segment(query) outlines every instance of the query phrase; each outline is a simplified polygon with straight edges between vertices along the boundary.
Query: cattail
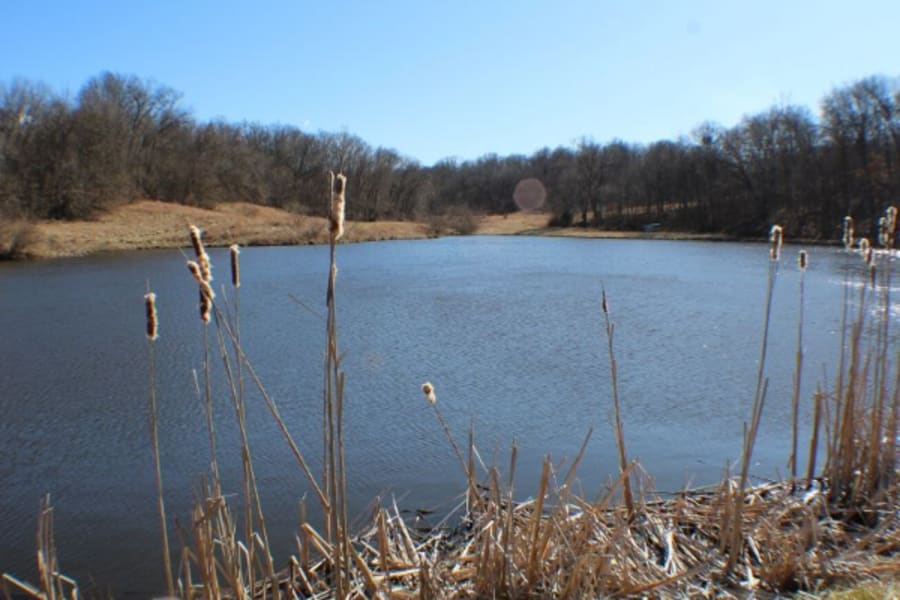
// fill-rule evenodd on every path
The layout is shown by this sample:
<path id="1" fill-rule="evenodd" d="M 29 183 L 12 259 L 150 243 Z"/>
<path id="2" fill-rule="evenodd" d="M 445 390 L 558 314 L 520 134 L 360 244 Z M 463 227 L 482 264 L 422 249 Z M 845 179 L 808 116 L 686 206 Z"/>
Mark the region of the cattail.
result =
<path id="1" fill-rule="evenodd" d="M 861 238 L 858 243 L 858 247 L 866 266 L 871 266 L 874 260 L 874 254 L 870 243 L 867 238 Z"/>
<path id="2" fill-rule="evenodd" d="M 331 226 L 330 230 L 332 244 L 340 239 L 344 233 L 345 211 L 345 197 L 346 177 L 342 174 L 337 174 L 334 178 L 332 193 L 331 214 L 330 213 Z"/>
<path id="3" fill-rule="evenodd" d="M 897 226 L 898 212 L 896 206 L 890 206 L 885 210 L 885 215 L 882 219 L 883 223 L 881 237 L 880 241 L 885 248 L 892 249 L 894 244 Z"/>
<path id="4" fill-rule="evenodd" d="M 201 288 L 199 295 L 199 302 L 200 314 L 201 320 L 205 323 L 209 323 L 212 304 L 211 299 Z"/>
<path id="5" fill-rule="evenodd" d="M 604 290 L 601 295 L 601 306 L 603 313 L 608 315 L 609 313 L 609 309 L 607 297 Z"/>
<path id="6" fill-rule="evenodd" d="M 201 231 L 194 225 L 189 225 L 190 238 L 195 254 L 198 259 L 205 254 L 205 250 L 201 238 Z"/>
<path id="7" fill-rule="evenodd" d="M 770 259 L 773 261 L 780 261 L 781 253 L 783 242 L 783 228 L 779 225 L 773 225 L 770 232 Z"/>
<path id="8" fill-rule="evenodd" d="M 229 247 L 231 267 L 231 274 L 233 287 L 238 288 L 240 287 L 240 282 L 239 259 L 240 250 L 238 244 L 234 244 Z"/>
<path id="9" fill-rule="evenodd" d="M 436 405 L 436 398 L 434 386 L 429 382 L 425 382 L 421 388 L 424 395 L 428 403 L 432 405 Z"/>
<path id="10" fill-rule="evenodd" d="M 860 239 L 859 245 L 862 256 L 866 266 L 871 268 L 874 264 L 875 258 L 873 249 L 867 238 Z"/>
<path id="11" fill-rule="evenodd" d="M 156 294 L 149 292 L 144 295 L 146 314 L 146 334 L 149 340 L 153 341 L 158 338 L 158 324 L 156 304 Z"/>
<path id="12" fill-rule="evenodd" d="M 845 216 L 844 220 L 843 235 L 842 239 L 846 250 L 851 250 L 854 244 L 854 230 L 853 219 L 849 216 Z"/>
<path id="13" fill-rule="evenodd" d="M 194 261 L 187 261 L 188 268 L 198 285 L 202 294 L 208 296 L 209 300 L 215 299 L 215 295 L 208 281 L 204 279 L 201 267 Z"/>
<path id="14" fill-rule="evenodd" d="M 204 281 L 208 283 L 212 280 L 211 271 L 211 265 L 209 257 L 207 253 L 203 252 L 198 258 L 197 262 L 200 268 L 201 275 Z"/>
<path id="15" fill-rule="evenodd" d="M 801 271 L 805 271 L 808 267 L 808 256 L 806 250 L 800 250 L 798 256 L 798 266 Z"/>
<path id="16" fill-rule="evenodd" d="M 878 225 L 879 234 L 878 235 L 879 244 L 883 247 L 887 247 L 890 238 L 888 230 L 888 218 L 884 217 L 879 218 Z"/>

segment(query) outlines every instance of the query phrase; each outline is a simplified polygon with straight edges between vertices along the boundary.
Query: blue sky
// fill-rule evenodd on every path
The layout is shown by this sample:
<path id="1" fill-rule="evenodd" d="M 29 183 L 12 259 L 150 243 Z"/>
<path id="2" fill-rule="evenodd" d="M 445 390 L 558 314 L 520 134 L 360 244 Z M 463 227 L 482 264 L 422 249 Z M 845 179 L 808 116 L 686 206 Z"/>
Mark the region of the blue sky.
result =
<path id="1" fill-rule="evenodd" d="M 283 0 L 266 2 L 195 1 L 7 0 L 1 3 L 4 23 L 0 37 L 0 82 L 7 83 L 17 76 L 44 82 L 73 98 L 85 80 L 106 70 L 153 80 L 178 90 L 196 118 L 293 124 L 307 131 L 346 131 L 429 164 L 444 157 L 471 159 L 490 152 L 528 154 L 543 146 L 571 145 L 583 135 L 601 142 L 617 138 L 640 143 L 686 135 L 705 119 L 732 126 L 743 117 L 782 102 L 802 104 L 814 111 L 828 90 L 871 74 L 900 75 L 900 4 L 897 0 L 840 2 L 623 0 L 619 1 L 408 1 L 312 2 Z"/>

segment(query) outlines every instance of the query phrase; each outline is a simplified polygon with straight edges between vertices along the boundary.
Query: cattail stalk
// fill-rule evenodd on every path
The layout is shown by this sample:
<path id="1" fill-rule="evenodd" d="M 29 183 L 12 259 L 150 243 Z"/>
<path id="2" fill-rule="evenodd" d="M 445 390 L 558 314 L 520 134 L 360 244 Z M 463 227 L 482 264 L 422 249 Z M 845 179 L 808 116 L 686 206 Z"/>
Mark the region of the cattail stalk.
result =
<path id="1" fill-rule="evenodd" d="M 806 250 L 800 250 L 798 257 L 799 281 L 799 309 L 797 339 L 797 347 L 795 357 L 795 368 L 791 409 L 792 413 L 792 434 L 790 463 L 791 475 L 791 486 L 793 491 L 796 484 L 797 471 L 799 400 L 802 374 L 803 352 L 804 292 L 805 292 L 804 279 L 805 273 L 808 267 L 808 256 Z"/>
<path id="2" fill-rule="evenodd" d="M 198 285 L 199 293 L 199 314 L 204 325 L 203 330 L 203 353 L 204 390 L 203 397 L 206 416 L 210 451 L 210 464 L 213 480 L 213 492 L 217 498 L 221 495 L 221 481 L 217 461 L 216 440 L 213 413 L 210 369 L 209 358 L 209 336 L 207 326 L 211 319 L 215 295 L 210 284 L 211 278 L 211 267 L 209 257 L 204 248 L 200 231 L 195 225 L 189 225 L 190 239 L 198 261 L 187 261 L 187 266 L 189 271 Z"/>
<path id="3" fill-rule="evenodd" d="M 609 306 L 605 289 L 601 289 L 601 307 L 604 317 L 606 332 L 608 353 L 610 364 L 611 381 L 614 410 L 616 437 L 620 474 L 623 486 L 623 495 L 629 520 L 634 519 L 635 509 L 626 453 L 618 390 L 617 369 L 617 364 L 614 353 L 613 344 L 614 327 L 611 323 Z"/>
<path id="4" fill-rule="evenodd" d="M 733 516 L 729 555 L 725 571 L 730 573 L 737 563 L 743 543 L 742 517 L 744 498 L 753 451 L 764 406 L 769 381 L 764 378 L 773 293 L 783 240 L 783 229 L 778 225 L 773 225 L 770 235 L 769 263 L 762 340 L 758 368 L 756 388 L 753 401 L 749 428 L 745 425 L 743 440 L 742 458 L 738 492 L 734 497 Z"/>
<path id="5" fill-rule="evenodd" d="M 327 536 L 334 549 L 332 558 L 334 562 L 334 582 L 336 597 L 345 598 L 348 594 L 351 577 L 350 546 L 347 522 L 346 488 L 343 428 L 344 375 L 341 369 L 337 338 L 335 291 L 337 271 L 336 260 L 336 245 L 344 231 L 346 178 L 343 174 L 329 173 L 330 215 L 329 273 L 326 300 L 328 317 L 327 322 L 325 364 L 325 387 L 323 397 L 323 430 L 325 479 L 328 502 L 324 508 L 326 512 Z"/>
<path id="6" fill-rule="evenodd" d="M 464 471 L 469 478 L 472 474 L 469 471 L 462 453 L 453 436 L 449 425 L 444 418 L 436 403 L 436 395 L 434 387 L 430 382 L 425 382 L 421 387 L 424 396 L 429 405 L 433 408 L 434 412 L 444 431 Z"/>
<path id="7" fill-rule="evenodd" d="M 149 370 L 149 379 L 148 416 L 154 462 L 156 484 L 157 490 L 157 509 L 160 521 L 163 557 L 167 595 L 174 597 L 175 593 L 167 528 L 161 465 L 158 425 L 158 411 L 155 380 L 155 342 L 158 338 L 158 322 L 156 306 L 156 295 L 149 291 L 145 294 L 146 332 L 148 340 Z"/>

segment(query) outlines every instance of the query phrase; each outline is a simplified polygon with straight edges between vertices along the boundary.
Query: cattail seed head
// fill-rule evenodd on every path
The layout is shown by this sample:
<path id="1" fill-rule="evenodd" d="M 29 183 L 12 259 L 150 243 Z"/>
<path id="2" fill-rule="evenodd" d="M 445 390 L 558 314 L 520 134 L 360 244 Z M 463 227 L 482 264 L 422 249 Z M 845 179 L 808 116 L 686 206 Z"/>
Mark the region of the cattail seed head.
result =
<path id="1" fill-rule="evenodd" d="M 805 271 L 808 267 L 808 256 L 806 250 L 800 250 L 798 256 L 798 266 L 801 271 Z"/>
<path id="2" fill-rule="evenodd" d="M 190 239 L 197 258 L 200 259 L 201 256 L 205 254 L 205 250 L 201 238 L 201 231 L 194 225 L 189 225 Z"/>
<path id="3" fill-rule="evenodd" d="M 854 231 L 853 219 L 849 216 L 845 216 L 844 218 L 843 233 L 842 239 L 846 250 L 851 250 L 855 242 L 854 237 L 855 232 Z"/>
<path id="4" fill-rule="evenodd" d="M 200 314 L 201 320 L 205 323 L 209 323 L 212 304 L 211 299 L 201 288 L 199 295 L 199 304 Z"/>
<path id="5" fill-rule="evenodd" d="M 434 386 L 430 382 L 426 382 L 422 384 L 421 388 L 427 402 L 432 405 L 436 405 L 436 396 Z"/>
<path id="6" fill-rule="evenodd" d="M 344 234 L 345 214 L 345 199 L 346 177 L 340 173 L 335 176 L 332 174 L 332 190 L 330 220 L 330 231 L 332 244 L 340 239 Z"/>
<path id="7" fill-rule="evenodd" d="M 773 261 L 779 261 L 780 259 L 783 242 L 783 228 L 778 224 L 772 226 L 770 233 L 770 259 Z"/>
<path id="8" fill-rule="evenodd" d="M 898 211 L 896 207 L 892 205 L 886 209 L 887 227 L 892 241 L 897 229 Z"/>
<path id="9" fill-rule="evenodd" d="M 883 247 L 887 247 L 890 237 L 888 229 L 888 219 L 883 216 L 879 218 L 878 225 L 878 238 L 879 244 Z"/>
<path id="10" fill-rule="evenodd" d="M 198 258 L 197 262 L 200 268 L 201 275 L 204 281 L 208 283 L 212 280 L 211 271 L 211 265 L 209 255 L 204 251 Z"/>
<path id="11" fill-rule="evenodd" d="M 194 261 L 187 261 L 187 265 L 189 270 L 197 283 L 201 293 L 209 297 L 210 300 L 216 297 L 208 281 L 204 279 L 202 269 L 198 263 Z"/>
<path id="12" fill-rule="evenodd" d="M 609 314 L 609 306 L 606 294 L 604 289 L 601 293 L 601 308 L 604 314 Z"/>
<path id="13" fill-rule="evenodd" d="M 229 247 L 231 264 L 231 274 L 233 287 L 238 288 L 240 287 L 240 282 L 239 259 L 240 250 L 238 244 L 234 244 Z"/>
<path id="14" fill-rule="evenodd" d="M 204 281 L 201 269 L 198 263 L 190 260 L 186 263 L 190 273 L 198 284 Z"/>
<path id="15" fill-rule="evenodd" d="M 149 292 L 144 295 L 146 315 L 146 334 L 149 340 L 153 341 L 158 338 L 158 324 L 156 304 L 156 294 Z"/>

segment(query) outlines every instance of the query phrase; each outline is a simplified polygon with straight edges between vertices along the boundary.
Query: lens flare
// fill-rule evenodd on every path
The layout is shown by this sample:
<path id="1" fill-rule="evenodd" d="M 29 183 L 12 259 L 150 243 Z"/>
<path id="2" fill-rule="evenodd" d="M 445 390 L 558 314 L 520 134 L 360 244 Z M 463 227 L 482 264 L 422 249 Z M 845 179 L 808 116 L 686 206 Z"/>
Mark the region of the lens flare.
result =
<path id="1" fill-rule="evenodd" d="M 527 178 L 519 181 L 515 188 L 513 195 L 513 199 L 520 210 L 534 210 L 539 208 L 544 204 L 546 197 L 546 191 L 540 180 L 533 178 Z"/>

